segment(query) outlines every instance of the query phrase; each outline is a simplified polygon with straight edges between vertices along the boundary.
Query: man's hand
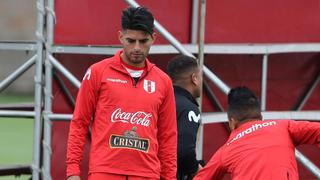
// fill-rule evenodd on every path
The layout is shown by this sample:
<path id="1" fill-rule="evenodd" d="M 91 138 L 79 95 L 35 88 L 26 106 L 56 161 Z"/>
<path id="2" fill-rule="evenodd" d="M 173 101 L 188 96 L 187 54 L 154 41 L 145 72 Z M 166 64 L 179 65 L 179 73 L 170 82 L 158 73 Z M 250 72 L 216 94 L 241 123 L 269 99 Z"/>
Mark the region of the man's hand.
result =
<path id="1" fill-rule="evenodd" d="M 69 180 L 81 180 L 80 176 L 70 176 L 66 179 Z"/>

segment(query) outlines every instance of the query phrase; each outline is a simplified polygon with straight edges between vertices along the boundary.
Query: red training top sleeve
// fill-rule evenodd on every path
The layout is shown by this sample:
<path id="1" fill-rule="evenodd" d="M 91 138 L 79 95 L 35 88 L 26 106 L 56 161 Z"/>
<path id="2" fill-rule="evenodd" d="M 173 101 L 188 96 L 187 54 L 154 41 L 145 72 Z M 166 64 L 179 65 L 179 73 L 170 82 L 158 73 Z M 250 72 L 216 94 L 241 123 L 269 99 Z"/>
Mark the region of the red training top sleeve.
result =
<path id="1" fill-rule="evenodd" d="M 222 148 L 220 148 L 214 155 L 203 169 L 200 170 L 193 180 L 207 180 L 211 179 L 218 180 L 223 179 L 224 176 L 227 172 L 225 168 L 224 168 L 221 160 L 222 156 Z"/>
<path id="2" fill-rule="evenodd" d="M 93 118 L 94 110 L 96 105 L 98 93 L 98 80 L 97 73 L 94 68 L 90 67 L 87 71 L 83 79 L 80 89 L 78 93 L 74 112 L 72 120 L 71 119 L 69 134 L 67 148 L 67 177 L 73 175 L 80 175 L 80 165 L 83 155 L 83 151 L 86 137 L 90 123 L 92 116 Z"/>
<path id="3" fill-rule="evenodd" d="M 317 144 L 319 147 L 320 143 L 320 123 L 316 122 L 302 121 L 288 121 L 288 129 L 291 136 L 295 144 L 295 145 L 308 144 Z"/>
<path id="4" fill-rule="evenodd" d="M 157 125 L 158 127 L 158 131 L 157 135 L 159 146 L 158 154 L 161 166 L 161 177 L 165 180 L 176 180 L 177 160 L 177 133 L 176 114 L 176 110 L 174 96 L 173 88 L 172 84 L 170 80 L 168 80 L 166 97 L 164 97 L 164 100 L 159 110 L 159 116 Z"/>

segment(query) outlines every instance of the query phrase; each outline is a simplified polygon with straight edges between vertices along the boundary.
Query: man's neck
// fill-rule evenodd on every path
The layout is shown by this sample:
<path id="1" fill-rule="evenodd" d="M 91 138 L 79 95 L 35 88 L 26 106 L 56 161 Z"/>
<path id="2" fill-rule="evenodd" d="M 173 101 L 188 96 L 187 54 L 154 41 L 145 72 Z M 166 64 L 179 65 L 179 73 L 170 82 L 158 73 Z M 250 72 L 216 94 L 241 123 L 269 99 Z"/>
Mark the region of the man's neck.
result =
<path id="1" fill-rule="evenodd" d="M 192 90 L 193 89 L 185 85 L 179 83 L 175 83 L 172 85 L 178 86 L 184 89 L 189 92 L 192 96 L 193 97 L 195 98 L 194 94 Z"/>
<path id="2" fill-rule="evenodd" d="M 123 52 L 120 54 L 120 57 L 123 63 L 124 63 L 130 67 L 131 66 L 137 68 L 144 68 L 145 66 L 145 61 L 142 62 L 144 63 L 137 64 L 131 63 Z"/>
<path id="3" fill-rule="evenodd" d="M 243 121 L 238 121 L 238 123 L 236 125 L 235 129 L 237 129 L 239 127 L 243 124 L 248 123 L 246 122 L 257 121 L 262 121 L 262 119 L 260 118 L 249 118 L 251 119 L 241 120 Z"/>

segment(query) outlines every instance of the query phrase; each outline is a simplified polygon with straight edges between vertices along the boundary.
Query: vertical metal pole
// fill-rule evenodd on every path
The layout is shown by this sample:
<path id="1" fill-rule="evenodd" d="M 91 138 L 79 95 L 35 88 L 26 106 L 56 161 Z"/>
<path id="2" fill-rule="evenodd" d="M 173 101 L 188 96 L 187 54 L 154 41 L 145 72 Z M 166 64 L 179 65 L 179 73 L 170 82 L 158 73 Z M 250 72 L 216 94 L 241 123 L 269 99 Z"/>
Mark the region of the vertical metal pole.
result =
<path id="1" fill-rule="evenodd" d="M 43 53 L 43 45 L 45 41 L 43 34 L 44 17 L 45 13 L 44 6 L 44 0 L 37 0 L 37 28 L 36 32 L 37 40 L 37 57 L 35 71 L 35 103 L 34 108 L 35 112 L 34 127 L 33 157 L 32 172 L 32 179 L 35 180 L 39 180 L 40 178 L 40 156 L 41 138 L 42 118 L 41 120 L 42 114 L 41 110 L 42 108 L 42 75 Z"/>
<path id="2" fill-rule="evenodd" d="M 47 8 L 46 8 L 48 13 L 47 16 L 47 44 L 48 46 L 52 46 L 53 45 L 54 31 L 54 26 L 56 17 L 55 15 L 54 4 L 54 0 L 48 0 Z"/>
<path id="3" fill-rule="evenodd" d="M 198 56 L 199 61 L 199 65 L 202 71 L 204 63 L 204 50 L 205 32 L 205 24 L 206 6 L 206 0 L 201 0 L 201 15 L 200 24 L 199 41 L 199 50 L 198 48 L 199 54 L 199 58 Z M 200 95 L 199 102 L 200 110 L 202 107 L 202 96 L 201 97 Z M 201 95 L 202 95 L 202 86 L 203 82 L 201 80 Z"/>
<path id="4" fill-rule="evenodd" d="M 262 65 L 262 79 L 261 83 L 262 81 L 261 88 L 261 110 L 264 111 L 266 110 L 266 97 L 267 81 L 267 74 L 268 58 L 268 54 L 264 54 L 263 56 Z"/>
<path id="5" fill-rule="evenodd" d="M 49 59 L 51 55 L 49 51 L 46 51 L 45 70 L 45 89 L 44 93 L 45 97 L 44 114 L 44 127 L 43 148 L 43 179 L 46 180 L 51 180 L 51 156 L 52 152 L 51 145 L 52 123 L 48 116 L 50 114 L 52 114 L 52 65 Z M 48 0 L 47 9 L 48 12 L 47 17 L 47 44 L 46 42 L 47 49 L 52 49 L 50 48 L 53 44 L 54 18 L 55 17 L 54 8 L 54 0 Z"/>
<path id="6" fill-rule="evenodd" d="M 51 152 L 52 154 L 51 145 L 51 141 L 52 123 L 50 119 L 48 118 L 48 114 L 52 114 L 52 66 L 49 60 L 49 52 L 45 52 L 47 53 L 45 63 L 45 92 L 45 96 L 44 117 L 44 129 L 43 150 L 43 174 L 44 180 L 51 180 Z"/>
<path id="7" fill-rule="evenodd" d="M 193 0 L 192 10 L 192 14 L 191 31 L 191 42 L 192 44 L 196 44 L 197 43 L 198 29 L 199 12 L 199 0 Z"/>
<path id="8" fill-rule="evenodd" d="M 201 74 L 202 72 L 202 71 L 204 63 L 204 50 L 205 32 L 205 24 L 206 6 L 206 0 L 201 0 L 201 9 L 200 14 L 201 12 L 200 21 L 199 42 L 199 65 L 201 69 Z M 199 127 L 198 134 L 198 139 L 196 147 L 196 155 L 198 160 L 202 160 L 203 156 L 203 124 L 201 123 Z M 202 86 L 203 82 L 201 80 L 201 88 L 200 93 L 201 95 L 198 102 L 199 102 L 200 113 L 201 111 L 202 113 L 202 93 L 203 89 Z"/>

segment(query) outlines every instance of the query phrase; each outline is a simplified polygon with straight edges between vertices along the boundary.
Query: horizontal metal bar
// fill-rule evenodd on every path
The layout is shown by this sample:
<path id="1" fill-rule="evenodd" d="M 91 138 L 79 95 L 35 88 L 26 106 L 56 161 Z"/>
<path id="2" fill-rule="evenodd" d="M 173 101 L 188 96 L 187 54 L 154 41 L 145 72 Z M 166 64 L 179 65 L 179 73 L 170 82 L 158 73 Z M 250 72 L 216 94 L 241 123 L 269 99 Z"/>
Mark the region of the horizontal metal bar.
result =
<path id="1" fill-rule="evenodd" d="M 284 119 L 303 120 L 314 120 L 319 121 L 320 119 L 320 111 L 265 111 L 267 112 L 262 112 L 263 119 L 267 120 L 270 119 Z M 203 113 L 202 116 L 202 124 L 216 123 L 223 122 L 228 122 L 227 113 L 223 113 L 219 112 L 220 113 Z"/>
<path id="2" fill-rule="evenodd" d="M 207 54 L 267 54 L 290 53 L 316 52 L 320 52 L 320 43 L 301 43 L 293 44 L 295 43 L 289 44 L 204 44 L 204 53 Z M 115 45 L 113 46 L 72 46 L 56 45 L 49 48 L 49 52 L 54 53 L 69 53 L 92 54 L 97 54 L 112 55 L 123 47 Z M 179 52 L 174 46 L 170 45 L 153 45 L 150 50 L 150 54 L 178 54 Z M 189 52 L 193 54 L 198 54 L 198 45 L 194 44 L 183 44 L 183 47 Z"/>
<path id="3" fill-rule="evenodd" d="M 97 54 L 110 55 L 114 55 L 117 51 L 122 49 L 122 47 L 120 46 L 65 46 L 58 45 L 50 47 L 49 48 L 49 52 L 54 53 L 66 53 L 73 54 L 71 53 L 88 54 Z"/>
<path id="4" fill-rule="evenodd" d="M 37 48 L 36 42 L 0 42 L 0 50 L 24 50 L 35 51 Z"/>
<path id="5" fill-rule="evenodd" d="M 73 115 L 71 114 L 46 114 L 48 115 L 44 115 L 46 116 L 51 120 L 57 121 L 62 120 L 71 120 Z"/>
<path id="6" fill-rule="evenodd" d="M 293 53 L 314 52 L 320 52 L 320 43 L 288 43 L 286 44 L 206 44 L 204 48 L 205 52 L 208 54 L 270 54 L 289 53 Z"/>
<path id="7" fill-rule="evenodd" d="M 31 118 L 35 117 L 35 112 L 33 111 L 22 111 L 6 110 L 0 110 L 0 117 L 24 117 Z"/>

